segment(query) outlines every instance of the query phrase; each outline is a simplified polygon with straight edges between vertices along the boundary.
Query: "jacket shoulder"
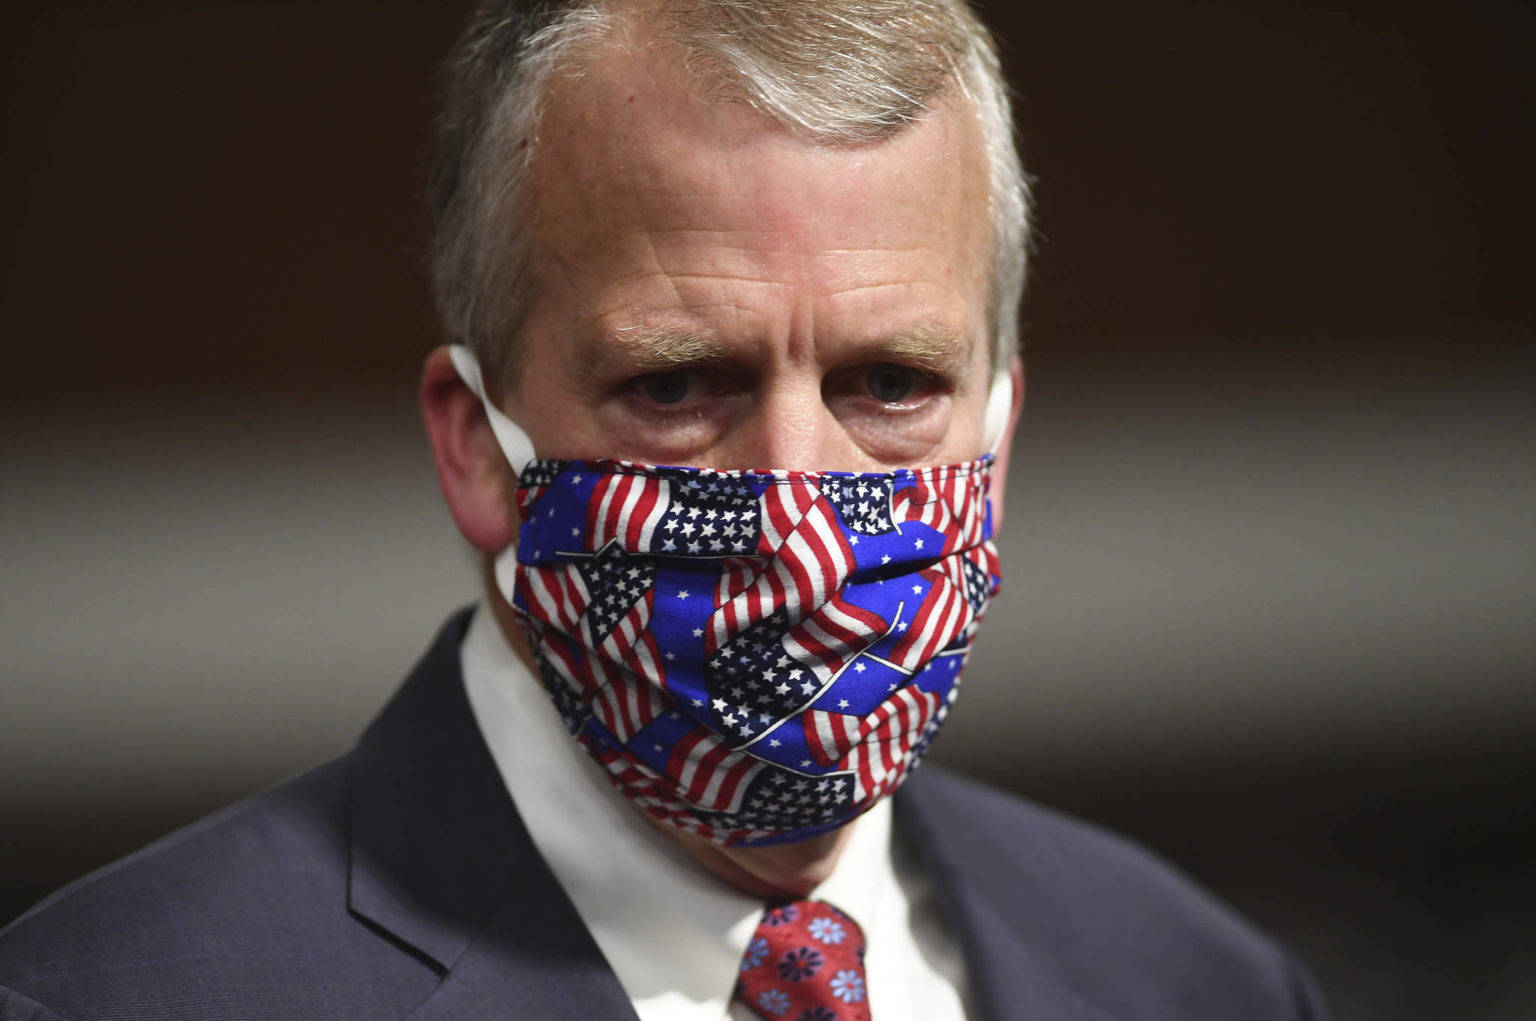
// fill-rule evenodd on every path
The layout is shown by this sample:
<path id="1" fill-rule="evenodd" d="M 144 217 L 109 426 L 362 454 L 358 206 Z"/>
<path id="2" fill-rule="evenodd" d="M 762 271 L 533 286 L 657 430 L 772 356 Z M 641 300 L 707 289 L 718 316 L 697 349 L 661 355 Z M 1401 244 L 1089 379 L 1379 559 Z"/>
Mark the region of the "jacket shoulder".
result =
<path id="1" fill-rule="evenodd" d="M 60 1016 L 42 1005 L 30 999 L 0 985 L 0 1021 L 63 1021 Z"/>
<path id="2" fill-rule="evenodd" d="M 0 1017 L 47 1017 L 46 1009 L 68 1017 L 336 1016 L 333 1003 L 318 1010 L 322 986 L 353 985 L 364 1016 L 390 1016 L 380 992 L 400 983 L 398 974 L 385 982 L 377 967 L 381 953 L 401 957 L 347 916 L 347 758 L 342 758 L 200 820 L 60 889 L 0 931 Z"/>
<path id="3" fill-rule="evenodd" d="M 1250 1017 L 1325 1018 L 1328 1014 L 1310 977 L 1283 949 L 1169 863 L 1128 838 L 942 769 L 925 768 L 909 785 L 915 797 L 909 802 L 909 833 L 935 847 L 959 886 L 973 891 L 1030 952 L 1046 957 L 1065 982 L 1110 1016 L 1165 1017 Z"/>

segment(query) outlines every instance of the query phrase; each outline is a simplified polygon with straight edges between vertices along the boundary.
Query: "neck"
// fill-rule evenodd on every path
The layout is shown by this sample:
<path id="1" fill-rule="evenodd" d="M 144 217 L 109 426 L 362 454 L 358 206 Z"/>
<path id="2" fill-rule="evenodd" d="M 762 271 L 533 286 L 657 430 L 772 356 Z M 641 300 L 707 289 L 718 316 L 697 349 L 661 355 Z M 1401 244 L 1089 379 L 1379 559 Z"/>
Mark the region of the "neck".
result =
<path id="1" fill-rule="evenodd" d="M 850 837 L 855 822 L 805 840 L 768 847 L 725 847 L 664 822 L 633 808 L 702 867 L 729 886 L 760 899 L 770 901 L 804 898 L 830 876 Z M 526 633 L 495 582 L 493 558 L 486 557 L 482 569 L 488 603 L 511 648 L 535 679 L 540 673 Z"/>

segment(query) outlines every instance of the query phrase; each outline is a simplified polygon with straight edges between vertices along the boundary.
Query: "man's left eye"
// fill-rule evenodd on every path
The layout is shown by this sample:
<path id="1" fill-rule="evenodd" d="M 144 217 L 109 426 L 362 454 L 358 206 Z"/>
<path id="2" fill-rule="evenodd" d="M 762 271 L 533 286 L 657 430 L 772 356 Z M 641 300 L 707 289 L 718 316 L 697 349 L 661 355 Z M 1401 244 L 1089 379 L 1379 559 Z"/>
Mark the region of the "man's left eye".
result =
<path id="1" fill-rule="evenodd" d="M 865 375 L 865 387 L 869 395 L 884 403 L 898 403 L 909 399 L 915 395 L 920 395 L 928 381 L 927 374 L 910 367 L 887 363 L 869 367 Z"/>
<path id="2" fill-rule="evenodd" d="M 682 402 L 689 396 L 691 379 L 689 371 L 678 370 L 648 374 L 636 380 L 636 386 L 645 397 L 659 405 L 674 405 Z"/>

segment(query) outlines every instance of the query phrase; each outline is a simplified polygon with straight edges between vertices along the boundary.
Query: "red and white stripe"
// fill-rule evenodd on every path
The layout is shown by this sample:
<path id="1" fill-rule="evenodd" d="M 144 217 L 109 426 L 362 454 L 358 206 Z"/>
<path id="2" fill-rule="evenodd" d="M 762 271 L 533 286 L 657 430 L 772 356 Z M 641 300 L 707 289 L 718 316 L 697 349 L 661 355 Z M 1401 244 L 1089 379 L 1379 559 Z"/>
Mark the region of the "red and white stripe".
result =
<path id="1" fill-rule="evenodd" d="M 760 558 L 728 557 L 721 561 L 721 573 L 716 585 L 714 603 L 716 607 L 724 606 L 749 587 L 755 580 L 759 571 L 766 562 Z"/>
<path id="2" fill-rule="evenodd" d="M 665 669 L 654 637 L 647 628 L 655 591 L 648 592 L 632 607 L 600 644 L 580 622 L 589 602 L 589 594 L 576 563 L 536 567 L 522 573 L 523 596 L 534 610 L 525 616 L 546 659 L 593 710 L 599 721 L 621 741 L 626 741 L 664 710 L 659 687 L 665 687 Z"/>
<path id="3" fill-rule="evenodd" d="M 887 632 L 887 622 L 877 614 L 846 601 L 836 595 L 788 633 L 783 640 L 785 651 L 799 663 L 807 666 L 818 679 L 818 689 L 826 686 L 845 665 L 881 638 Z"/>
<path id="4" fill-rule="evenodd" d="M 855 776 L 854 802 L 859 803 L 881 796 L 898 784 L 911 764 L 913 749 L 941 704 L 940 696 L 910 686 L 899 690 L 861 723 L 862 736 L 846 756 L 845 765 Z"/>
<path id="5" fill-rule="evenodd" d="M 805 487 L 771 486 L 762 497 L 760 511 L 766 543 L 771 530 L 774 555 L 760 575 L 712 614 L 705 650 L 711 656 L 736 636 L 782 606 L 787 609 L 791 624 L 816 614 L 841 588 L 855 567 L 853 552 L 837 522 L 835 508 L 825 499 L 807 497 Z M 829 649 L 839 642 L 844 631 L 857 625 L 859 618 L 851 611 L 831 614 L 817 636 L 807 635 L 807 648 L 815 647 L 824 638 Z"/>
<path id="6" fill-rule="evenodd" d="M 597 752 L 598 761 L 607 769 L 611 782 L 638 806 L 658 819 L 721 844 L 733 844 L 745 839 L 755 839 L 769 835 L 768 831 L 751 828 L 719 829 L 700 819 L 693 806 L 677 797 L 666 779 L 643 763 L 622 756 L 610 749 L 603 748 Z"/>
<path id="7" fill-rule="evenodd" d="M 613 662 L 623 664 L 647 677 L 655 678 L 658 684 L 665 688 L 664 669 L 655 639 L 648 626 L 655 599 L 655 590 L 653 585 L 636 601 L 600 643 L 589 629 L 585 637 L 588 645 L 601 655 Z"/>
<path id="8" fill-rule="evenodd" d="M 751 755 L 731 749 L 725 741 L 702 726 L 697 726 L 672 746 L 666 774 L 676 779 L 676 792 L 685 802 L 702 809 L 733 813 L 738 811 L 751 781 L 766 767 L 764 763 Z"/>
<path id="9" fill-rule="evenodd" d="M 563 632 L 545 627 L 537 622 L 530 622 L 530 632 L 534 644 L 557 674 L 585 701 L 596 686 L 588 667 L 586 653 L 575 641 Z"/>
<path id="10" fill-rule="evenodd" d="M 957 558 L 949 557 L 930 568 L 919 572 L 919 576 L 930 583 L 930 588 L 914 612 L 902 637 L 891 650 L 887 658 L 891 665 L 910 675 L 927 663 L 934 655 L 961 635 L 972 620 L 971 607 L 964 594 L 964 583 L 961 564 Z"/>
<path id="11" fill-rule="evenodd" d="M 619 663 L 581 646 L 564 633 L 540 627 L 536 631 L 535 640 L 546 661 L 592 710 L 595 718 L 621 742 L 626 742 L 666 709 L 660 690 L 646 679 L 649 675 L 638 671 L 633 661 Z"/>
<path id="12" fill-rule="evenodd" d="M 775 483 L 768 486 L 759 500 L 760 534 L 758 552 L 763 555 L 773 555 L 799 525 L 806 512 L 817 502 L 823 502 L 814 487 L 801 485 L 788 485 Z"/>
<path id="13" fill-rule="evenodd" d="M 802 719 L 807 745 L 814 759 L 822 765 L 829 767 L 838 764 L 859 740 L 862 720 L 856 716 L 837 712 L 810 709 L 803 714 Z"/>
<path id="14" fill-rule="evenodd" d="M 585 533 L 589 552 L 600 550 L 610 541 L 617 539 L 623 549 L 629 552 L 647 552 L 656 528 L 664 516 L 669 505 L 670 484 L 668 480 L 624 472 L 613 472 L 601 476 L 588 502 Z"/>
<path id="15" fill-rule="evenodd" d="M 588 700 L 595 716 L 620 741 L 625 743 L 666 709 L 659 687 L 647 680 L 651 675 L 640 671 L 631 663 L 620 665 L 600 656 L 590 658 L 596 690 Z"/>
<path id="16" fill-rule="evenodd" d="M 576 633 L 579 620 L 590 602 L 590 594 L 576 562 L 546 565 L 528 566 L 520 572 L 519 584 L 524 601 L 530 610 L 524 615 L 538 621 L 547 621 L 567 633 Z"/>
<path id="17" fill-rule="evenodd" d="M 898 524 L 912 522 L 929 526 L 944 536 L 944 542 L 939 553 L 945 554 L 981 543 L 986 519 L 987 473 L 981 469 L 957 471 L 951 468 L 937 468 L 915 474 L 915 485 L 898 491 L 893 501 L 893 517 Z"/>
<path id="18" fill-rule="evenodd" d="M 651 588 L 625 615 L 598 648 L 593 664 L 604 673 L 602 694 L 593 702 L 594 712 L 621 741 L 627 741 L 665 709 L 660 691 L 666 687 L 665 669 L 655 639 L 648 626 L 656 592 Z"/>
<path id="19" fill-rule="evenodd" d="M 673 795 L 665 778 L 639 761 L 624 756 L 609 748 L 599 748 L 596 757 L 608 772 L 610 779 L 620 791 L 649 813 L 661 819 L 702 835 L 709 835 L 710 829 L 698 819 L 688 805 Z"/>

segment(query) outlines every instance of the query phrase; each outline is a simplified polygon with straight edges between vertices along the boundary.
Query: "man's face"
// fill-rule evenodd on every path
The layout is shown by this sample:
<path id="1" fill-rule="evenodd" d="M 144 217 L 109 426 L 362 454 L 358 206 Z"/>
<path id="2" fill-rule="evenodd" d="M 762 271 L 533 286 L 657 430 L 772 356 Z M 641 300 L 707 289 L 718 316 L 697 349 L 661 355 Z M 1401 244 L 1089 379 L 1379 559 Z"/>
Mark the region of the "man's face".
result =
<path id="1" fill-rule="evenodd" d="M 644 46 L 637 57 L 613 49 L 589 57 L 578 76 L 556 77 L 524 198 L 533 218 L 531 261 L 539 283 L 521 335 L 523 369 L 512 391 L 496 396 L 546 458 L 613 458 L 704 467 L 872 470 L 966 461 L 983 452 L 982 418 L 991 380 L 986 317 L 991 250 L 987 168 L 981 131 L 968 105 L 944 104 L 884 142 L 854 147 L 812 147 L 738 102 L 702 103 L 671 53 Z M 514 647 L 531 669 L 535 660 L 495 579 L 492 566 L 517 536 L 505 467 L 478 401 L 457 376 L 446 348 L 438 348 L 423 366 L 422 407 L 445 496 L 462 534 L 483 553 L 490 604 Z M 803 896 L 829 874 L 848 827 L 770 848 L 723 848 L 679 830 L 665 830 L 715 873 L 758 898 Z M 995 485 L 1006 473 L 1007 439 L 999 446 Z M 1000 486 L 992 492 L 993 523 L 1001 521 Z M 1013 364 L 1016 398 L 1023 377 Z"/>
<path id="2" fill-rule="evenodd" d="M 620 458 L 683 465 L 867 470 L 968 460 L 983 452 L 982 413 L 990 381 L 986 315 L 990 245 L 987 172 L 980 126 L 962 99 L 947 103 L 886 141 L 852 148 L 810 146 L 739 102 L 704 102 L 668 60 L 609 50 L 592 56 L 579 77 L 557 77 L 526 192 L 535 220 L 532 260 L 539 286 L 523 332 L 524 372 L 505 403 L 543 456 Z"/>

